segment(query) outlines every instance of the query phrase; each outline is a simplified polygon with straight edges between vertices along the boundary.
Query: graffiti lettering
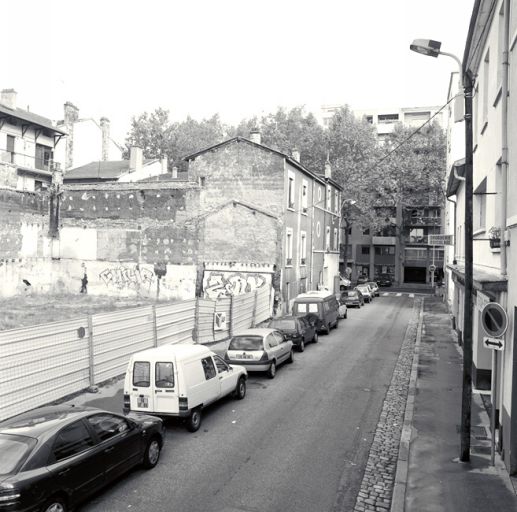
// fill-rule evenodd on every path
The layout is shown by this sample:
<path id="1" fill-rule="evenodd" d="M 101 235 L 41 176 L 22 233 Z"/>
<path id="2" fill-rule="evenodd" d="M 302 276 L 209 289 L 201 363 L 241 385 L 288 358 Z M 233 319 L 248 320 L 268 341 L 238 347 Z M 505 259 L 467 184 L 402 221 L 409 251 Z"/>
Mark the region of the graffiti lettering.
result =
<path id="1" fill-rule="evenodd" d="M 147 288 L 148 291 L 152 285 L 155 278 L 154 273 L 149 269 L 134 267 L 135 268 L 121 266 L 114 268 L 109 268 L 100 273 L 99 276 L 108 287 L 114 287 L 120 289 L 133 289 L 138 290 L 142 288 Z"/>
<path id="2" fill-rule="evenodd" d="M 205 297 L 212 298 L 226 297 L 238 295 L 250 292 L 262 287 L 268 282 L 270 282 L 270 276 L 266 276 L 256 273 L 243 273 L 213 272 L 205 272 L 203 285 Z"/>

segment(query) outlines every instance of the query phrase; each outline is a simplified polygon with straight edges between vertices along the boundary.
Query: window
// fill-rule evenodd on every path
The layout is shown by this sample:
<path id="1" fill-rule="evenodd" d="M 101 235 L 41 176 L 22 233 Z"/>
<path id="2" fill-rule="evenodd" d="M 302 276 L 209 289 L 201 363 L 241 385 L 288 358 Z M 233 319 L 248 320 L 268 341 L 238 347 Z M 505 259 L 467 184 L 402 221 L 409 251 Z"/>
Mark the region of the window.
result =
<path id="1" fill-rule="evenodd" d="M 263 350 L 263 342 L 262 337 L 258 336 L 234 336 L 231 340 L 228 348 L 232 350 Z"/>
<path id="2" fill-rule="evenodd" d="M 295 303 L 295 308 L 297 313 L 301 314 L 304 313 L 304 314 L 309 313 L 318 313 L 318 304 L 316 303 Z"/>
<path id="3" fill-rule="evenodd" d="M 378 123 L 380 124 L 398 122 L 399 118 L 398 114 L 381 114 L 379 115 L 378 116 Z"/>
<path id="4" fill-rule="evenodd" d="M 326 236 L 325 247 L 328 252 L 330 249 L 330 241 L 331 231 L 329 226 L 326 226 Z"/>
<path id="5" fill-rule="evenodd" d="M 40 144 L 36 144 L 35 161 L 35 168 L 43 170 L 49 170 L 50 164 L 53 158 L 53 153 L 51 148 Z"/>
<path id="6" fill-rule="evenodd" d="M 409 232 L 409 242 L 412 243 L 425 243 L 426 239 L 424 232 L 424 228 L 411 228 Z"/>
<path id="7" fill-rule="evenodd" d="M 308 184 L 307 180 L 303 179 L 302 182 L 302 195 L 301 199 L 302 213 L 307 213 L 308 207 Z"/>
<path id="8" fill-rule="evenodd" d="M 320 237 L 321 233 L 321 226 L 319 220 L 316 225 L 316 233 L 318 238 Z"/>
<path id="9" fill-rule="evenodd" d="M 334 233 L 333 242 L 334 240 L 333 246 L 333 250 L 338 250 L 338 229 L 336 228 L 334 228 Z"/>
<path id="10" fill-rule="evenodd" d="M 363 228 L 362 234 L 365 235 L 369 235 L 370 233 L 370 229 L 368 228 L 364 229 Z"/>
<path id="11" fill-rule="evenodd" d="M 213 361 L 211 357 L 206 357 L 201 360 L 202 365 L 206 380 L 210 380 L 216 376 L 216 370 Z"/>
<path id="12" fill-rule="evenodd" d="M 300 234 L 300 264 L 302 265 L 306 265 L 307 243 L 306 231 L 301 231 Z"/>
<path id="13" fill-rule="evenodd" d="M 288 208 L 290 209 L 294 209 L 295 207 L 295 176 L 293 172 L 292 171 L 288 171 Z"/>
<path id="14" fill-rule="evenodd" d="M 283 335 L 278 332 L 274 332 L 276 333 L 272 333 L 276 340 L 278 345 L 279 344 L 283 343 L 286 341 Z"/>
<path id="15" fill-rule="evenodd" d="M 486 206 L 486 177 L 474 191 L 473 206 L 473 230 L 479 230 L 485 228 Z"/>
<path id="16" fill-rule="evenodd" d="M 375 254 L 381 256 L 394 255 L 395 253 L 395 246 L 375 246 Z"/>
<path id="17" fill-rule="evenodd" d="M 286 246 L 285 250 L 286 254 L 286 265 L 292 265 L 293 263 L 292 259 L 293 257 L 293 233 L 292 228 L 286 228 Z"/>
<path id="18" fill-rule="evenodd" d="M 369 255 L 370 253 L 370 247 L 368 246 L 363 245 L 362 247 L 361 245 L 361 254 L 364 255 Z"/>
<path id="19" fill-rule="evenodd" d="M 58 435 L 55 441 L 53 449 L 53 453 L 55 461 L 59 461 L 82 452 L 93 446 L 95 444 L 82 420 L 74 423 L 64 428 Z"/>
<path id="20" fill-rule="evenodd" d="M 229 370 L 229 367 L 227 363 L 220 357 L 216 355 L 215 354 L 214 358 L 218 373 L 221 373 Z"/>
<path id="21" fill-rule="evenodd" d="M 24 435 L 20 436 L 10 434 L 0 434 L 0 452 L 2 456 L 0 460 L 0 475 L 4 476 L 7 475 L 14 474 L 25 461 L 28 455 L 37 443 L 36 439 Z"/>
<path id="22" fill-rule="evenodd" d="M 99 439 L 102 441 L 112 438 L 118 434 L 123 433 L 129 430 L 129 424 L 125 419 L 111 414 L 98 414 L 86 418 L 92 427 Z"/>
<path id="23" fill-rule="evenodd" d="M 133 385 L 139 387 L 150 387 L 150 362 L 143 362 L 135 361 L 133 368 Z"/>
<path id="24" fill-rule="evenodd" d="M 322 188 L 318 186 L 317 190 L 318 192 L 318 204 L 319 206 L 322 200 Z"/>
<path id="25" fill-rule="evenodd" d="M 339 208 L 339 193 L 336 189 L 334 192 L 334 211 L 337 215 Z"/>
<path id="26" fill-rule="evenodd" d="M 15 137 L 11 135 L 7 135 L 6 149 L 8 154 L 8 163 L 14 163 L 15 161 Z"/>
<path id="27" fill-rule="evenodd" d="M 483 121 L 483 126 L 487 122 L 489 94 L 488 95 L 489 83 L 489 71 L 490 59 L 489 50 L 487 50 L 483 65 L 483 103 L 482 107 Z"/>
<path id="28" fill-rule="evenodd" d="M 278 341 L 276 337 L 272 333 L 268 335 L 266 339 L 267 339 L 267 344 L 269 347 L 273 347 L 278 346 Z"/>
<path id="29" fill-rule="evenodd" d="M 161 388 L 174 388 L 174 379 L 173 366 L 172 362 L 157 362 L 155 366 L 155 383 L 156 387 Z"/>
<path id="30" fill-rule="evenodd" d="M 365 119 L 367 123 L 372 124 L 373 124 L 373 117 L 372 115 L 369 115 L 365 116 Z"/>
<path id="31" fill-rule="evenodd" d="M 332 191 L 330 185 L 327 185 L 326 205 L 326 209 L 331 211 L 331 205 Z"/>

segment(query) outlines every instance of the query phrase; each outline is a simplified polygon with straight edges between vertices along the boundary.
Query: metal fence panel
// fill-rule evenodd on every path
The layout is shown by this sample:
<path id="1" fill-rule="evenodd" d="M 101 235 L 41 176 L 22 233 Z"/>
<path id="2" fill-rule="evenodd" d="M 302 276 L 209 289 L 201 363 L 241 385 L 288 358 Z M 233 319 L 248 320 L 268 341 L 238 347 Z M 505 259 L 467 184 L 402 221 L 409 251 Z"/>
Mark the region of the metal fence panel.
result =
<path id="1" fill-rule="evenodd" d="M 214 330 L 214 318 L 216 306 L 216 300 L 200 298 L 198 300 L 198 326 L 197 324 L 198 343 L 205 343 L 214 341 L 214 336 L 217 331 Z"/>
<path id="2" fill-rule="evenodd" d="M 185 342 L 193 342 L 192 336 L 195 325 L 195 319 L 196 299 L 195 299 L 164 306 L 156 307 L 156 313 L 157 335 L 158 346 L 165 344 L 169 344 Z"/>
<path id="3" fill-rule="evenodd" d="M 52 323 L 0 332 L 0 420 L 14 416 L 89 387 L 89 360 L 87 322 L 85 317 L 68 321 Z"/>
<path id="4" fill-rule="evenodd" d="M 271 288 L 266 287 L 262 287 L 257 290 L 257 301 L 255 315 L 255 324 L 258 324 L 272 317 L 271 291 Z"/>
<path id="5" fill-rule="evenodd" d="M 154 332 L 153 312 L 151 305 L 114 312 L 92 315 L 94 358 L 94 372 L 96 384 L 124 373 L 130 356 L 134 353 L 154 346 Z"/>
<path id="6" fill-rule="evenodd" d="M 217 313 L 224 314 L 226 319 L 226 328 L 219 331 L 214 331 L 214 340 L 219 342 L 228 338 L 230 334 L 230 324 L 231 308 L 232 298 L 221 298 L 216 300 L 215 311 Z"/>
<path id="7" fill-rule="evenodd" d="M 233 297 L 233 306 L 232 329 L 234 333 L 240 330 L 249 328 L 252 324 L 255 304 L 255 292 L 244 294 Z"/>

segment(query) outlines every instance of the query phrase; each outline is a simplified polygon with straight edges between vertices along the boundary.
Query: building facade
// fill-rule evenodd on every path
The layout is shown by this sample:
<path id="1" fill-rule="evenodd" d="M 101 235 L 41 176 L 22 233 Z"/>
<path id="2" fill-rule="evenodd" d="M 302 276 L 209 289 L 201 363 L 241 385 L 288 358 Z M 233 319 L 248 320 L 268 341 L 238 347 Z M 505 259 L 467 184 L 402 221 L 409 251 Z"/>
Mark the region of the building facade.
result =
<path id="1" fill-rule="evenodd" d="M 296 152 L 289 156 L 260 144 L 259 133 L 254 133 L 253 140 L 237 137 L 205 149 L 187 157 L 189 179 L 197 182 L 200 186 L 200 211 L 208 211 L 229 200 L 244 201 L 278 217 L 278 228 L 268 236 L 278 239 L 277 251 L 270 255 L 269 261 L 256 261 L 275 265 L 275 272 L 272 281 L 283 310 L 288 312 L 294 298 L 305 291 L 318 288 L 337 289 L 339 249 L 339 207 L 341 199 L 341 187 L 331 179 L 329 165 L 324 176 L 310 171 L 299 162 L 299 156 Z M 248 258 L 247 252 L 256 252 L 256 241 L 251 239 L 239 247 L 243 258 Z"/>
<path id="2" fill-rule="evenodd" d="M 507 0 L 475 0 L 463 61 L 463 72 L 473 79 L 473 108 L 472 121 L 473 143 L 473 291 L 472 301 L 473 385 L 488 388 L 492 377 L 497 390 L 496 412 L 498 432 L 498 448 L 510 474 L 517 474 L 517 329 L 517 256 L 512 239 L 517 239 L 517 149 L 516 143 L 517 123 L 517 105 L 512 98 L 517 94 L 517 67 L 515 63 L 515 36 L 517 29 L 517 10 L 514 2 Z M 456 216 L 454 220 L 451 204 L 449 230 L 456 237 L 452 255 L 448 256 L 447 270 L 451 283 L 448 289 L 448 297 L 461 339 L 464 314 L 465 286 L 465 204 L 464 161 L 450 162 L 447 194 L 455 203 Z M 505 350 L 493 352 L 483 346 L 484 332 L 481 321 L 481 311 L 488 302 L 497 302 L 505 309 L 508 320 L 507 331 L 500 337 Z M 450 131 L 451 152 L 464 141 L 455 137 L 455 130 Z M 492 376 L 492 361 L 496 361 L 499 369 L 497 376 Z"/>

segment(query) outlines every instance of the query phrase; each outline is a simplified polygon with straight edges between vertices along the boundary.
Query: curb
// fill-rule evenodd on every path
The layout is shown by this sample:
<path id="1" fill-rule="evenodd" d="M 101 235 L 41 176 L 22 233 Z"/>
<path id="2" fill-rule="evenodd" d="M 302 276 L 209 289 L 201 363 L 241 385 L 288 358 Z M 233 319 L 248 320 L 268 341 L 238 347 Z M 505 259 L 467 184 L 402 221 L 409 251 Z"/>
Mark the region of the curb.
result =
<path id="1" fill-rule="evenodd" d="M 414 409 L 414 404 L 416 392 L 417 375 L 419 360 L 419 355 L 423 324 L 423 311 L 425 298 L 423 298 L 420 309 L 415 346 L 407 399 L 404 418 L 404 423 L 402 428 L 394 487 L 393 491 L 390 512 L 404 512 L 405 508 L 405 499 L 406 493 L 409 462 L 409 454 L 411 438 Z"/>

